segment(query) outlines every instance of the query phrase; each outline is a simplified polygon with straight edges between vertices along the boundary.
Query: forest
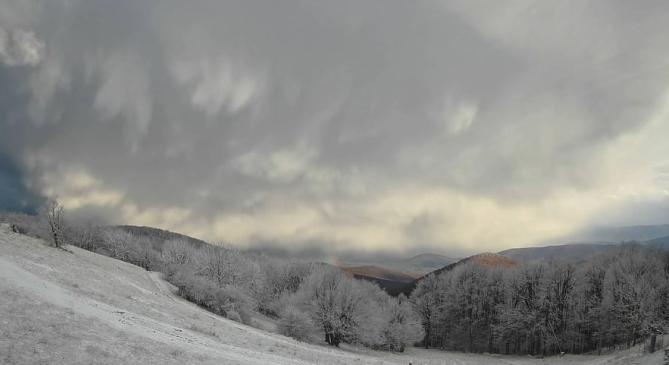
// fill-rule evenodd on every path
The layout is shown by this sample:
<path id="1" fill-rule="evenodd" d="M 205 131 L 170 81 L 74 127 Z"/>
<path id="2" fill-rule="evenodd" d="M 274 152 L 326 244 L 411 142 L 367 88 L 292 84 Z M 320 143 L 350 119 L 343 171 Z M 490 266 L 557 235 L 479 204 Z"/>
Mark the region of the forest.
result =
<path id="1" fill-rule="evenodd" d="M 436 276 L 430 275 L 419 282 L 410 299 L 421 318 L 426 333 L 423 346 L 472 352 L 545 355 L 564 353 L 583 353 L 632 346 L 660 331 L 669 319 L 669 256 L 668 252 L 628 243 L 576 266 L 558 262 L 527 264 L 514 268 L 488 268 L 472 263 L 462 265 Z"/>
<path id="2" fill-rule="evenodd" d="M 617 348 L 634 346 L 664 330 L 669 320 L 669 252 L 632 243 L 622 244 L 615 249 L 576 265 L 557 261 L 546 263 L 527 263 L 511 268 L 487 267 L 470 261 L 455 266 L 450 270 L 428 275 L 418 280 L 410 296 L 391 296 L 374 284 L 347 276 L 339 268 L 327 264 L 277 258 L 260 253 L 245 252 L 222 244 L 213 245 L 184 236 L 155 229 L 97 225 L 65 219 L 61 208 L 54 202 L 38 216 L 19 214 L 1 214 L 0 221 L 10 222 L 15 231 L 43 238 L 58 248 L 69 244 L 134 264 L 148 270 L 162 272 L 166 280 L 174 285 L 182 297 L 214 313 L 251 326 L 267 329 L 258 319 L 258 314 L 270 319 L 279 333 L 304 341 L 338 346 L 343 343 L 356 344 L 387 351 L 401 351 L 413 345 L 465 352 L 544 355 L 567 353 L 599 353 Z"/>
<path id="3" fill-rule="evenodd" d="M 146 227 L 121 227 L 97 225 L 64 220 L 62 211 L 52 205 L 37 216 L 18 214 L 0 214 L 0 221 L 10 222 L 15 231 L 42 238 L 59 248 L 69 244 L 134 264 L 148 270 L 162 272 L 166 280 L 177 287 L 180 296 L 214 313 L 242 323 L 266 330 L 276 330 L 280 333 L 303 341 L 314 342 L 325 341 L 328 345 L 337 346 L 343 343 L 358 344 L 381 350 L 399 351 L 423 339 L 423 328 L 420 319 L 406 296 L 392 297 L 374 284 L 346 276 L 336 267 L 326 264 L 282 259 L 258 253 L 245 252 L 222 244 L 209 244 L 184 236 Z M 276 322 L 276 329 L 266 327 L 257 314 Z"/>

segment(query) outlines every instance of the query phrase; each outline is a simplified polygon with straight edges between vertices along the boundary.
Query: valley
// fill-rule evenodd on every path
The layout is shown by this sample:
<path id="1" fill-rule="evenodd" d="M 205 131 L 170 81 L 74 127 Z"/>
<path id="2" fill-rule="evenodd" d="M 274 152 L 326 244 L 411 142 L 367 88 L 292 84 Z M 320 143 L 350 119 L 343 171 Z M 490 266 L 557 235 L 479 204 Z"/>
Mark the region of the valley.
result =
<path id="1" fill-rule="evenodd" d="M 481 355 L 410 348 L 402 354 L 382 352 L 346 345 L 341 349 L 306 343 L 216 316 L 175 295 L 173 287 L 161 279 L 160 275 L 130 264 L 70 246 L 63 250 L 50 247 L 40 240 L 10 232 L 7 225 L 0 227 L 0 312 L 2 316 L 0 330 L 0 362 L 7 364 L 47 363 L 52 364 L 184 364 L 408 364 L 484 364 L 492 362 L 506 364 L 655 364 L 660 354 L 644 356 L 636 349 L 600 356 L 567 355 L 561 358 L 536 359 L 519 356 Z"/>

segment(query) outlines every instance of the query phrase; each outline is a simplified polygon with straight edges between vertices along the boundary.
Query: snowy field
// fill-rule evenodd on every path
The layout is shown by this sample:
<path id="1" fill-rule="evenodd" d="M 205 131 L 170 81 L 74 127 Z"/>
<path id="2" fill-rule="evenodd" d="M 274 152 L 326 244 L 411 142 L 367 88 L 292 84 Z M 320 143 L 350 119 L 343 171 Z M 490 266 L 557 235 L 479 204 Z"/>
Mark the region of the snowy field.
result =
<path id="1" fill-rule="evenodd" d="M 45 246 L 41 241 L 10 232 L 3 224 L 0 228 L 0 364 L 338 364 L 560 364 L 661 364 L 661 353 L 642 356 L 638 349 L 601 356 L 580 356 L 570 355 L 560 358 L 536 359 L 528 357 L 465 354 L 412 348 L 401 355 L 348 347 L 341 349 L 302 343 L 286 337 L 247 326 L 214 315 L 176 296 L 169 284 L 161 280 L 159 273 L 151 273 L 132 265 L 73 247 L 66 247 L 70 252 Z"/>

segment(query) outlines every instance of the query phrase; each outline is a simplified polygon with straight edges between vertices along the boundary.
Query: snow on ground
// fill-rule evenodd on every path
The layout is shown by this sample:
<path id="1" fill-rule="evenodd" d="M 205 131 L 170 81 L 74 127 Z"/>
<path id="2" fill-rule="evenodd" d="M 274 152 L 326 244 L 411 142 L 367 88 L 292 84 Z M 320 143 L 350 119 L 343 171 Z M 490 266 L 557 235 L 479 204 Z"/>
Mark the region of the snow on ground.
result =
<path id="1" fill-rule="evenodd" d="M 147 272 L 136 266 L 73 247 L 62 250 L 46 246 L 42 241 L 10 232 L 6 226 L 0 226 L 0 364 L 296 364 L 456 364 L 660 364 L 660 353 L 643 356 L 637 350 L 602 356 L 567 356 L 560 358 L 538 359 L 523 357 L 466 354 L 412 348 L 402 354 L 393 354 L 352 347 L 341 349 L 302 343 L 286 337 L 247 326 L 214 315 L 174 295 L 172 286 L 160 278 L 160 274 Z"/>

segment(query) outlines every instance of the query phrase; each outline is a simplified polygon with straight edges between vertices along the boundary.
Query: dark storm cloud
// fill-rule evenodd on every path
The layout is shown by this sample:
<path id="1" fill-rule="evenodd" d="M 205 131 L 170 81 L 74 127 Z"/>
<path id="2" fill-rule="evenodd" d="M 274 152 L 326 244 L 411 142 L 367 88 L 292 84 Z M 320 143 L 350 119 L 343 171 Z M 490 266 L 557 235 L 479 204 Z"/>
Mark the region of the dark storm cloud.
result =
<path id="1" fill-rule="evenodd" d="M 113 221 L 155 225 L 218 240 L 244 244 L 267 242 L 311 248 L 313 242 L 330 242 L 332 247 L 404 250 L 424 246 L 456 251 L 547 239 L 587 225 L 605 207 L 648 200 L 653 207 L 667 202 L 666 188 L 657 183 L 656 165 L 666 164 L 657 136 L 667 131 L 665 117 L 666 6 L 630 7 L 629 3 L 551 4 L 525 0 L 487 7 L 475 2 L 338 1 L 334 2 L 274 1 L 68 1 L 28 2 L 0 0 L 0 107 L 3 112 L 1 142 L 30 185 L 46 196 L 58 196 L 72 210 L 112 217 Z M 643 219 L 650 221 L 662 219 L 650 213 Z"/>
<path id="2" fill-rule="evenodd" d="M 0 211 L 17 211 L 31 214 L 35 214 L 42 199 L 37 193 L 31 190 L 26 184 L 23 174 L 20 170 L 9 157 L 0 151 Z"/>

